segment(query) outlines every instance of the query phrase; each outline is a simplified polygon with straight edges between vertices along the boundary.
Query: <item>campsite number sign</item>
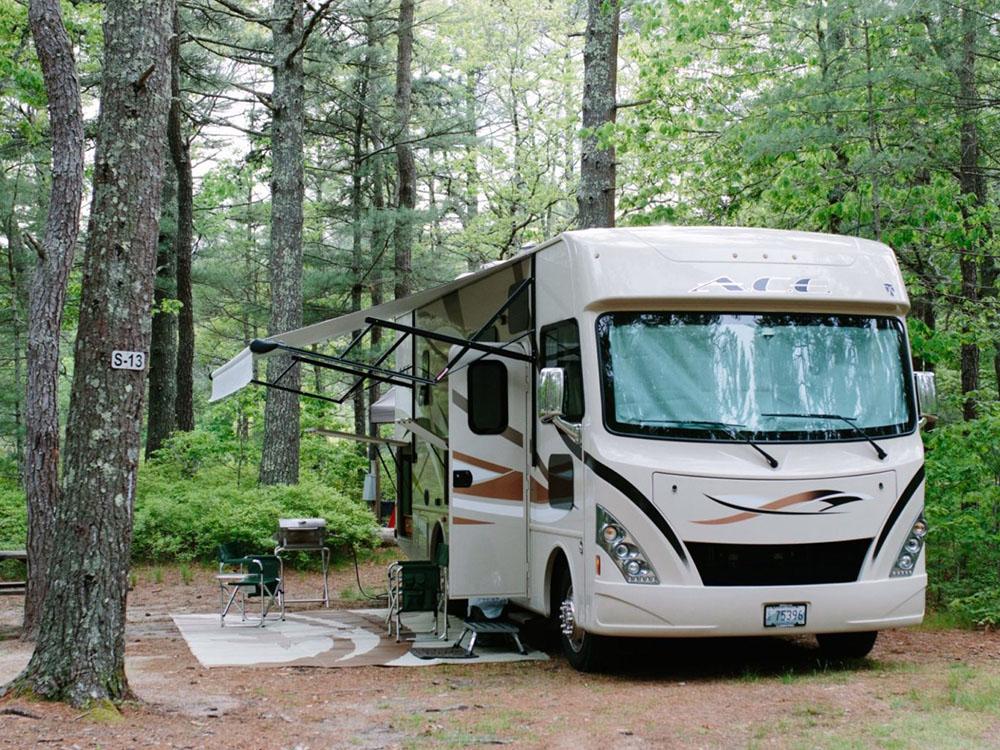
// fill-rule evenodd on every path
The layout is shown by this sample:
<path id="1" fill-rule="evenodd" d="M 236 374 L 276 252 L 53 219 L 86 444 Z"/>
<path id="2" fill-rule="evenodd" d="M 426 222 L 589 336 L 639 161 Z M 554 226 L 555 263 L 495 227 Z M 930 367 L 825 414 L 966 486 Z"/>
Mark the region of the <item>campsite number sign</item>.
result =
<path id="1" fill-rule="evenodd" d="M 145 352 L 114 350 L 111 357 L 111 368 L 128 370 L 141 371 L 145 369 L 147 356 Z"/>

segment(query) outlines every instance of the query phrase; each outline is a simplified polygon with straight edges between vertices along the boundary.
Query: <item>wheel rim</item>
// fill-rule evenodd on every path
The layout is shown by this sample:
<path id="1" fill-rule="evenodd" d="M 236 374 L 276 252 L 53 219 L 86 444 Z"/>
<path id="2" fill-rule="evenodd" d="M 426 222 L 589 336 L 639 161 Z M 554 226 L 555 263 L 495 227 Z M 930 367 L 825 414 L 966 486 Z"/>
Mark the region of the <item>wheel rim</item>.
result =
<path id="1" fill-rule="evenodd" d="M 570 583 L 560 608 L 560 624 L 563 637 L 574 653 L 579 653 L 583 648 L 585 637 L 585 633 L 579 625 L 577 621 L 573 597 L 573 588 Z"/>

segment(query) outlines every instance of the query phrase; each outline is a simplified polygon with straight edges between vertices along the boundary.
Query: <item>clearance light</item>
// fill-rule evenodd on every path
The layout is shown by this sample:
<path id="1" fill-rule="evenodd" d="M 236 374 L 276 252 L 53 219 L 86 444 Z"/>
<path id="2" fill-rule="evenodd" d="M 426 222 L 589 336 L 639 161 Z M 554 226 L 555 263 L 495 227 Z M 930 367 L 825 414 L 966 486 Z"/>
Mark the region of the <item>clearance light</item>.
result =
<path id="1" fill-rule="evenodd" d="M 643 584 L 658 584 L 659 580 L 653 568 L 647 561 L 643 552 L 627 530 L 609 513 L 602 507 L 598 505 L 596 511 L 597 529 L 596 542 L 609 555 L 628 583 Z M 600 567 L 598 558 L 598 572 Z"/>
<path id="2" fill-rule="evenodd" d="M 900 551 L 889 577 L 907 577 L 912 575 L 924 544 L 924 539 L 928 531 L 927 524 L 922 514 L 914 524 Z"/>

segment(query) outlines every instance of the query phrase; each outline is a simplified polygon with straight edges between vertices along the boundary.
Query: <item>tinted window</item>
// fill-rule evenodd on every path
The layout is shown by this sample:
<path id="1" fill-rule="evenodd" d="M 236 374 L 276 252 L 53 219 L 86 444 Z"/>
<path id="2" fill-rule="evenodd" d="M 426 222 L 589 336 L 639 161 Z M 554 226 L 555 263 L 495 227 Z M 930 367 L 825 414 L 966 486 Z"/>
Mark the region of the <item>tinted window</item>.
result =
<path id="1" fill-rule="evenodd" d="M 875 437 L 890 437 L 913 429 L 912 383 L 902 324 L 894 318 L 810 313 L 619 313 L 601 315 L 597 323 L 606 425 L 618 433 L 694 439 L 745 440 L 827 440 L 858 439 L 858 428 Z"/>
<path id="2" fill-rule="evenodd" d="M 498 434 L 504 431 L 508 426 L 507 370 L 502 363 L 495 361 L 478 361 L 468 367 L 468 407 L 469 427 L 475 434 Z"/>
<path id="3" fill-rule="evenodd" d="M 549 490 L 549 504 L 553 507 L 564 509 L 570 509 L 574 507 L 574 468 L 573 457 L 568 454 L 553 454 L 549 460 L 548 472 Z"/>
<path id="4" fill-rule="evenodd" d="M 567 420 L 576 422 L 581 420 L 584 414 L 583 382 L 580 352 L 579 330 L 575 320 L 569 320 L 545 327 L 541 330 L 541 354 L 543 367 L 562 367 L 565 372 L 565 384 L 563 408 L 563 414 Z"/>

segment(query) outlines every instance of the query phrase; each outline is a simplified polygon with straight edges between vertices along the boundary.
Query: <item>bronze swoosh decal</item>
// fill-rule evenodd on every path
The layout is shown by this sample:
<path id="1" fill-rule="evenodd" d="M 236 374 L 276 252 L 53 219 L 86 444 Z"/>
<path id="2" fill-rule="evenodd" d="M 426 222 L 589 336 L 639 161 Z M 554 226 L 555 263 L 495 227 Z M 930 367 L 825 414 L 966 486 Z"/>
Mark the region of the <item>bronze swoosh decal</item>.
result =
<path id="1" fill-rule="evenodd" d="M 708 494 L 704 495 L 717 504 L 740 511 L 736 514 L 720 518 L 694 521 L 694 523 L 706 525 L 714 525 L 734 523 L 750 519 L 762 514 L 779 515 L 818 515 L 823 514 L 830 515 L 829 510 L 834 507 L 862 500 L 862 498 L 854 495 L 847 495 L 838 490 L 827 490 L 823 489 L 799 492 L 770 502 L 756 508 L 749 507 L 727 502 Z M 818 511 L 788 511 L 780 509 L 815 500 L 819 500 L 829 503 L 828 507 Z M 838 514 L 837 510 L 831 514 Z"/>

